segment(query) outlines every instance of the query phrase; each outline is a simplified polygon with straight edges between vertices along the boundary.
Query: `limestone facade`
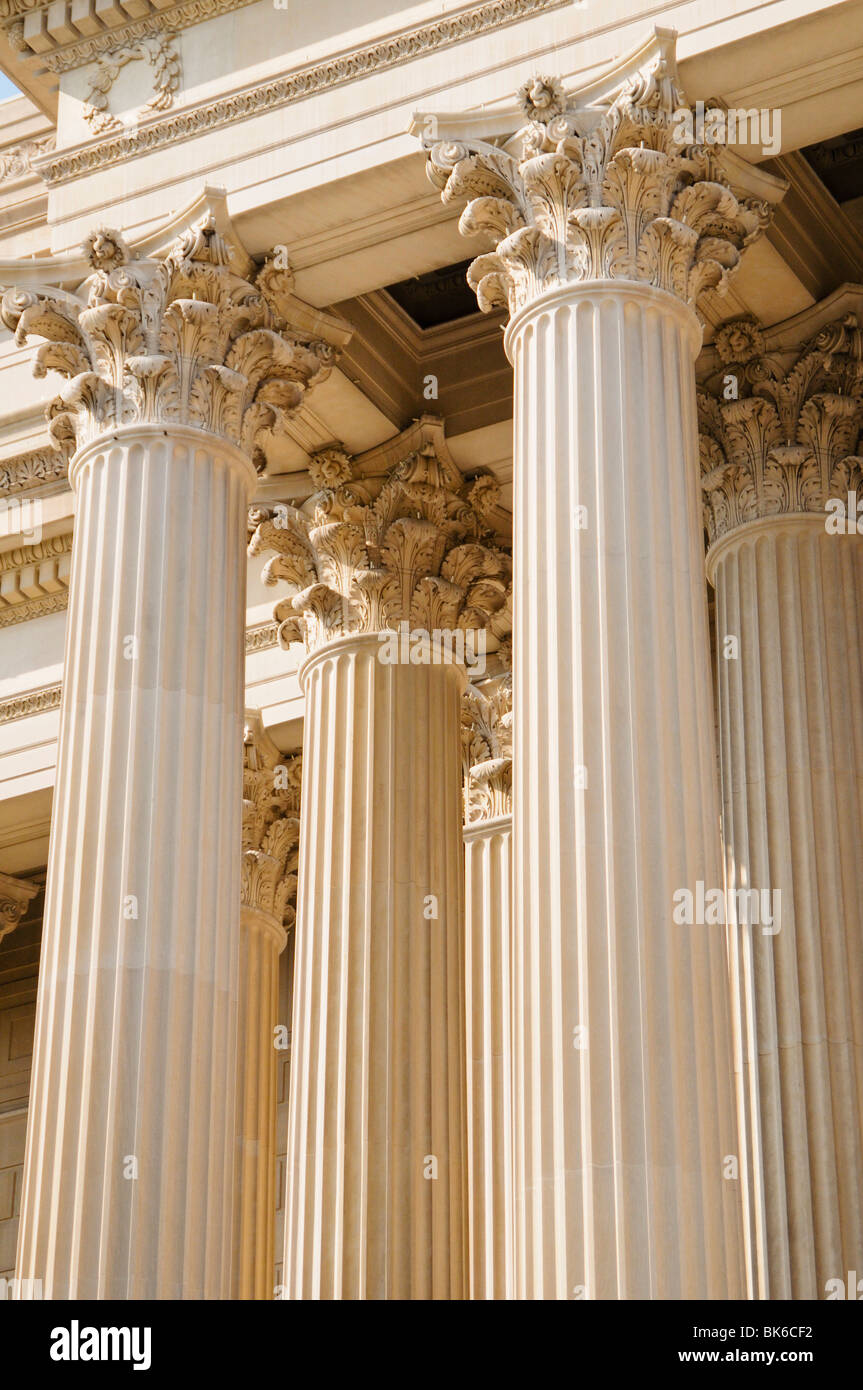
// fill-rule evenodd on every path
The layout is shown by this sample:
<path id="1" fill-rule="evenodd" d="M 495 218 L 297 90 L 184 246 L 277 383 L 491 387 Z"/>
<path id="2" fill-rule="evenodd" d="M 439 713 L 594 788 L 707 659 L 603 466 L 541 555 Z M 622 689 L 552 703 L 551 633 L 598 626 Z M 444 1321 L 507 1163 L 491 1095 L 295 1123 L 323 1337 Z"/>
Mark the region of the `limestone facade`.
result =
<path id="1" fill-rule="evenodd" d="M 284 8 L 267 0 L 0 0 L 0 66 L 21 89 L 0 110 L 0 1270 L 58 1299 L 814 1299 L 863 1265 L 863 632 L 863 77 L 847 37 L 863 20 L 863 0 L 623 8 L 556 0 Z"/>

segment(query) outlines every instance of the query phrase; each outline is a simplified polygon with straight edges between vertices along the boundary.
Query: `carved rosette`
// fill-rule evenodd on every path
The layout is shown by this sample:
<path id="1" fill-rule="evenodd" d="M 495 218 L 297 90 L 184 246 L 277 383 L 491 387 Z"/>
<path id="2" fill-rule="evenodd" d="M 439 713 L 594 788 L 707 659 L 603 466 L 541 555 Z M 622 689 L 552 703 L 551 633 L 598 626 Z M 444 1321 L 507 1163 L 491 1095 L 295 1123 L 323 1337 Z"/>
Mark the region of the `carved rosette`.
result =
<path id="1" fill-rule="evenodd" d="M 266 733 L 257 712 L 247 712 L 244 733 L 243 804 L 243 840 L 241 894 L 242 905 L 264 913 L 288 931 L 295 923 L 300 822 L 301 755 L 284 756 Z"/>
<path id="2" fill-rule="evenodd" d="M 462 753 L 465 824 L 473 824 L 512 815 L 512 675 L 507 673 L 481 686 L 469 685 L 462 698 Z"/>
<path id="3" fill-rule="evenodd" d="M 7 874 L 0 872 L 0 942 L 13 931 L 24 917 L 28 907 L 39 890 L 39 886 L 25 879 L 19 879 Z"/>
<path id="4" fill-rule="evenodd" d="M 428 442 L 381 477 L 354 479 L 351 459 L 342 448 L 327 450 L 311 459 L 311 481 L 323 484 L 300 509 L 280 504 L 259 521 L 248 548 L 251 555 L 276 552 L 261 574 L 266 584 L 286 582 L 292 593 L 273 609 L 282 647 L 301 639 L 309 652 L 338 637 L 396 629 L 405 621 L 412 631 L 487 631 L 502 639 L 511 631 L 511 557 L 498 526 L 497 485 L 490 475 L 470 482 Z"/>
<path id="5" fill-rule="evenodd" d="M 336 356 L 331 344 L 291 327 L 292 275 L 268 261 L 252 284 L 233 271 L 231 250 L 209 214 L 178 238 L 163 258 L 133 260 L 118 233 L 103 229 L 88 237 L 84 247 L 93 270 L 74 295 L 52 287 L 37 292 L 9 290 L 3 297 L 0 316 L 22 345 L 33 335 L 47 340 L 38 349 L 34 371 L 40 377 L 52 368 L 66 378 L 65 386 L 48 411 L 50 433 L 57 445 L 81 448 L 104 433 L 130 424 L 180 424 L 204 430 L 239 447 L 261 468 L 266 436 L 283 430 L 288 416 L 300 406 L 307 390 L 328 375 Z"/>
<path id="6" fill-rule="evenodd" d="M 730 156 L 720 149 L 685 142 L 693 127 L 676 75 L 672 41 L 665 36 L 645 53 L 641 69 L 598 98 L 592 91 L 583 107 L 576 92 L 568 96 L 558 79 L 536 76 L 521 87 L 518 101 L 528 124 L 503 148 L 474 138 L 432 144 L 427 172 L 447 203 L 467 200 L 459 225 L 464 236 L 489 236 L 495 249 L 473 261 L 467 275 L 483 311 L 506 309 L 512 314 L 553 287 L 604 279 L 635 281 L 669 291 L 694 308 L 704 289 L 723 289 L 744 248 L 764 231 L 771 213 L 767 201 L 740 193 Z"/>
<path id="7" fill-rule="evenodd" d="M 710 546 L 745 523 L 771 516 L 823 512 L 830 498 L 846 499 L 849 490 L 863 491 L 863 460 L 855 454 L 863 425 L 863 333 L 856 317 L 852 313 L 822 328 L 814 338 L 789 354 L 767 354 L 760 328 L 750 319 L 734 320 L 722 326 L 715 345 L 723 369 L 712 378 L 712 388 L 698 391 L 703 516 Z"/>

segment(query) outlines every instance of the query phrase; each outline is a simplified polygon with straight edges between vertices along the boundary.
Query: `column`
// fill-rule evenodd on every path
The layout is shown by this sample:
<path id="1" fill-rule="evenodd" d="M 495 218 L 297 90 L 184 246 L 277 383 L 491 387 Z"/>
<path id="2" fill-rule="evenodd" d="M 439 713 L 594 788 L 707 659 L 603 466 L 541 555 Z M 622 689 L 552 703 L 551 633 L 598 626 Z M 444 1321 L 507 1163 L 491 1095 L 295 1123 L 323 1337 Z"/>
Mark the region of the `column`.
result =
<path id="1" fill-rule="evenodd" d="M 253 286 L 232 268 L 235 255 L 207 217 L 182 235 L 161 260 L 133 261 L 117 233 L 101 231 L 88 240 L 92 273 L 74 296 L 11 292 L 3 300 L 3 318 L 21 341 L 40 336 L 36 370 L 56 369 L 69 379 L 49 411 L 53 436 L 75 446 L 68 474 L 77 499 L 60 731 L 19 1244 L 20 1276 L 41 1279 L 47 1299 L 198 1299 L 230 1295 L 237 1058 L 246 514 L 261 429 L 275 428 L 302 399 L 304 386 L 324 372 L 327 352 L 281 336 L 280 274 L 270 265 Z"/>
<path id="2" fill-rule="evenodd" d="M 279 1007 L 279 957 L 287 942 L 287 931 L 294 921 L 298 858 L 301 757 L 284 757 L 267 734 L 258 711 L 245 712 L 243 784 L 243 843 L 241 889 L 238 1053 L 237 1160 L 234 1271 L 234 1296 L 240 1299 L 273 1300 L 274 1294 L 275 1251 L 277 1068 L 279 1052 L 288 1045 L 280 1030 Z"/>
<path id="3" fill-rule="evenodd" d="M 693 366 L 702 338 L 694 307 L 702 290 L 723 285 L 745 245 L 763 230 L 780 185 L 719 151 L 697 146 L 675 75 L 672 38 L 661 32 L 638 53 L 582 92 L 567 94 L 555 78 L 526 81 L 510 129 L 522 131 L 504 147 L 482 141 L 482 114 L 457 119 L 450 142 L 441 116 L 429 171 L 447 201 L 469 199 L 459 225 L 497 248 L 475 260 L 468 274 L 482 308 L 509 310 L 505 344 L 514 368 L 514 955 L 514 1081 L 517 1298 L 737 1298 L 743 1272 L 724 933 L 702 921 L 680 926 L 673 916 L 679 897 L 722 882 L 698 486 L 697 431 Z"/>
<path id="4" fill-rule="evenodd" d="M 300 672 L 306 699 L 289 1115 L 284 1282 L 289 1299 L 460 1299 L 466 1297 L 466 1227 L 463 926 L 459 706 L 468 664 L 482 656 L 471 631 L 506 603 L 509 570 L 454 464 L 429 441 L 378 478 L 356 475 L 343 450 L 315 456 L 310 472 L 317 491 L 300 511 L 280 506 L 278 518 L 260 524 L 251 551 L 275 550 L 264 578 L 288 582 L 292 594 L 275 608 L 283 643 L 301 637 L 308 651 Z"/>
<path id="5" fill-rule="evenodd" d="M 705 518 L 709 536 L 708 575 L 716 590 L 716 631 L 726 868 L 729 895 L 741 1114 L 752 1173 L 747 1227 L 750 1281 L 754 1297 L 777 1299 L 858 1298 L 863 1270 L 863 1058 L 858 1030 L 863 1004 L 863 605 L 863 538 L 855 525 L 856 499 L 863 499 L 863 463 L 856 452 L 863 422 L 863 336 L 857 319 L 825 304 L 764 335 L 752 321 L 729 321 L 719 332 L 709 378 L 700 397 Z M 853 292 L 858 315 L 863 308 L 863 294 Z"/>
<path id="6" fill-rule="evenodd" d="M 514 1297 L 514 1208 L 512 1105 L 512 921 L 512 683 L 509 675 L 468 688 L 464 699 L 463 732 L 465 755 L 465 965 L 468 1139 L 467 1148 L 470 1299 L 510 1299 Z"/>

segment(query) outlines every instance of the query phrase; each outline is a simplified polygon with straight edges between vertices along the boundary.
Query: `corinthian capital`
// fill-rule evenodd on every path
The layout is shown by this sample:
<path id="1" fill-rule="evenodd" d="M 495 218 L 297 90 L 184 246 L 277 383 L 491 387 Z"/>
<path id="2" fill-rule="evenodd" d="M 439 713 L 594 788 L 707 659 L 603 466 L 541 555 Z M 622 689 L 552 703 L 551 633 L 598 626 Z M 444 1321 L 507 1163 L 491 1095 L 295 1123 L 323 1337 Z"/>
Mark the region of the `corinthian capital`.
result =
<path id="1" fill-rule="evenodd" d="M 262 571 L 266 584 L 287 583 L 291 596 L 277 603 L 274 613 L 283 647 L 302 639 L 309 651 L 336 637 L 398 628 L 403 622 L 420 631 L 488 630 L 498 639 L 511 631 L 511 563 L 506 540 L 497 529 L 497 485 L 490 475 L 468 482 L 430 437 L 381 476 L 357 477 L 350 457 L 342 448 L 327 450 L 310 461 L 310 478 L 322 484 L 301 509 L 280 505 L 259 522 L 249 545 L 250 555 L 275 552 Z"/>
<path id="2" fill-rule="evenodd" d="M 236 272 L 231 249 L 209 213 L 189 228 L 158 258 L 133 259 L 118 232 L 102 229 L 92 234 L 83 246 L 92 271 L 73 294 L 58 288 L 8 291 L 3 297 L 0 315 L 21 345 L 34 336 L 45 340 L 37 351 L 34 372 L 41 377 L 51 368 L 67 379 L 60 396 L 49 407 L 49 429 L 58 446 L 79 448 L 105 432 L 134 423 L 179 424 L 199 428 L 232 442 L 261 465 L 261 447 L 268 432 L 279 432 L 311 386 L 325 378 L 349 333 L 341 321 L 305 307 L 297 316 L 291 273 L 269 261 L 251 282 Z"/>
<path id="3" fill-rule="evenodd" d="M 30 903 L 39 891 L 38 885 L 22 879 L 0 872 L 0 941 L 15 929 L 23 918 Z"/>
<path id="4" fill-rule="evenodd" d="M 724 324 L 716 337 L 714 369 L 698 394 L 704 520 L 710 544 L 742 525 L 769 516 L 824 511 L 829 498 L 845 499 L 849 490 L 863 488 L 863 460 L 855 454 L 863 427 L 863 332 L 856 314 L 846 313 L 795 345 L 780 334 L 773 349 L 766 348 L 764 333 L 752 319 L 737 319 Z"/>
<path id="5" fill-rule="evenodd" d="M 470 685 L 462 696 L 462 757 L 464 788 L 464 813 L 466 823 L 473 824 L 512 814 L 512 675 L 507 673 L 479 687 Z"/>
<path id="6" fill-rule="evenodd" d="M 462 234 L 488 236 L 496 249 L 474 260 L 467 275 L 483 311 L 505 308 L 512 314 L 541 293 L 556 286 L 602 279 L 632 280 L 669 291 L 694 308 L 703 290 L 722 289 L 745 247 L 763 232 L 783 185 L 722 148 L 694 143 L 695 128 L 676 76 L 673 34 L 658 30 L 652 40 L 588 88 L 568 94 L 557 78 L 534 77 L 519 92 L 520 110 L 493 117 L 415 116 L 413 129 L 431 146 L 428 174 L 446 202 L 468 201 L 460 220 Z M 489 144 L 489 135 L 512 135 L 505 144 Z M 432 140 L 449 126 L 454 138 Z"/>
<path id="7" fill-rule="evenodd" d="M 256 711 L 247 711 L 244 732 L 243 803 L 243 841 L 241 895 L 242 905 L 259 911 L 287 929 L 294 924 L 296 908 L 300 799 L 302 760 L 300 755 L 284 757 L 265 731 L 260 716 Z"/>

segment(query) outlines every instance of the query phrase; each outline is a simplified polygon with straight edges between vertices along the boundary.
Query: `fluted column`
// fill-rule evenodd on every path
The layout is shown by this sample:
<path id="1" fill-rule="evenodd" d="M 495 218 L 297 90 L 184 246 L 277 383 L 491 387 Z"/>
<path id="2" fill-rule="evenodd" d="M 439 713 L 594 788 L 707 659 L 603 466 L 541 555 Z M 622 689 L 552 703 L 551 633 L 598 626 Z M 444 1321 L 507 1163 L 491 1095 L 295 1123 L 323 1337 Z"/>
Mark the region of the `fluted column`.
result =
<path id="1" fill-rule="evenodd" d="M 259 429 L 276 428 L 323 366 L 322 355 L 281 338 L 278 271 L 250 285 L 232 269 L 233 253 L 207 218 L 181 237 L 160 261 L 134 261 L 116 234 L 100 232 L 89 241 L 93 273 L 74 296 L 14 292 L 4 297 L 3 316 L 22 342 L 31 333 L 48 340 L 38 351 L 37 370 L 55 368 L 71 379 L 50 411 L 53 435 L 76 446 L 68 474 L 76 496 L 76 520 L 18 1257 L 22 1278 L 40 1278 L 48 1298 L 218 1298 L 230 1296 L 236 1100 L 246 515 Z"/>
<path id="2" fill-rule="evenodd" d="M 463 734 L 465 746 L 465 990 L 468 1136 L 467 1145 L 469 1257 L 468 1282 L 470 1299 L 510 1299 L 514 1297 L 514 1224 L 512 1070 L 512 840 L 511 677 L 466 692 Z"/>
<path id="3" fill-rule="evenodd" d="M 322 485 L 300 513 L 288 507 L 258 528 L 251 550 L 276 550 L 264 577 L 288 581 L 294 597 L 277 606 L 284 641 L 302 634 L 309 652 L 300 672 L 306 699 L 287 1166 L 284 1283 L 288 1298 L 387 1299 L 460 1299 L 466 1297 L 466 1228 L 463 927 L 459 704 L 471 651 L 455 639 L 505 605 L 509 569 L 453 464 L 431 442 L 381 478 L 351 478 L 351 463 L 342 450 L 312 461 L 312 479 Z"/>
<path id="4" fill-rule="evenodd" d="M 703 288 L 719 285 L 769 219 L 765 199 L 776 184 L 686 140 L 670 35 L 661 35 L 583 93 L 567 94 L 556 79 L 535 78 L 520 89 L 522 130 L 505 146 L 483 143 L 481 114 L 459 118 L 450 143 L 442 115 L 429 169 L 447 201 L 469 199 L 460 226 L 492 240 L 495 250 L 476 259 L 468 273 L 482 308 L 509 310 L 505 344 L 514 368 L 514 956 L 514 1105 L 517 1296 L 531 1298 L 727 1298 L 741 1292 L 740 1185 L 724 1160 L 737 1153 L 723 929 L 672 920 L 676 893 L 722 883 L 705 600 L 701 560 L 693 363 L 702 338 L 694 307 Z M 496 113 L 494 135 L 501 136 L 508 113 Z"/>
<path id="5" fill-rule="evenodd" d="M 274 1293 L 276 1188 L 276 1139 L 279 1002 L 279 959 L 295 917 L 299 820 L 300 757 L 283 758 L 265 730 L 259 713 L 247 710 L 244 737 L 243 800 L 243 842 L 240 927 L 237 1131 L 238 1137 L 234 1269 L 234 1295 L 241 1299 L 272 1300 Z"/>
<path id="6" fill-rule="evenodd" d="M 730 322 L 718 336 L 713 392 L 701 396 L 705 518 L 711 542 L 707 571 L 716 589 L 716 634 L 727 881 L 730 900 L 741 1115 L 751 1169 L 747 1238 L 753 1296 L 774 1299 L 835 1298 L 837 1280 L 849 1298 L 848 1271 L 863 1270 L 863 1052 L 858 1025 L 863 1012 L 863 739 L 863 536 L 838 525 L 826 508 L 848 515 L 848 492 L 863 500 L 863 461 L 854 453 L 863 425 L 863 334 L 853 316 L 815 328 L 816 308 L 797 324 L 792 346 L 781 326 L 771 332 L 769 350 L 756 324 Z"/>

